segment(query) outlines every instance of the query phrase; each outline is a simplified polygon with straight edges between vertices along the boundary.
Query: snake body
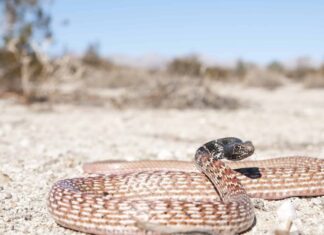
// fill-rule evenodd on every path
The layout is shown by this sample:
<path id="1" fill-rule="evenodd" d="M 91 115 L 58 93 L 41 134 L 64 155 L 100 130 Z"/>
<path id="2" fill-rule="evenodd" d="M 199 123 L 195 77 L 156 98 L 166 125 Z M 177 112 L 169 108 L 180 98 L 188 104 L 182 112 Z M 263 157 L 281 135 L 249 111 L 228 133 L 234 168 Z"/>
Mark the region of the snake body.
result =
<path id="1" fill-rule="evenodd" d="M 213 234 L 237 234 L 250 228 L 254 221 L 254 211 L 250 197 L 270 199 L 279 199 L 294 196 L 313 196 L 324 195 L 324 160 L 306 157 L 290 157 L 259 161 L 228 162 L 224 163 L 221 159 L 238 160 L 248 157 L 253 153 L 254 148 L 251 142 L 243 142 L 236 138 L 230 137 L 209 142 L 198 149 L 195 156 L 195 165 L 191 162 L 171 161 L 103 162 L 86 164 L 83 169 L 89 173 L 96 173 L 101 175 L 96 176 L 61 180 L 54 184 L 49 194 L 48 201 L 48 208 L 55 221 L 62 226 L 87 233 L 98 234 L 160 234 L 198 232 Z"/>

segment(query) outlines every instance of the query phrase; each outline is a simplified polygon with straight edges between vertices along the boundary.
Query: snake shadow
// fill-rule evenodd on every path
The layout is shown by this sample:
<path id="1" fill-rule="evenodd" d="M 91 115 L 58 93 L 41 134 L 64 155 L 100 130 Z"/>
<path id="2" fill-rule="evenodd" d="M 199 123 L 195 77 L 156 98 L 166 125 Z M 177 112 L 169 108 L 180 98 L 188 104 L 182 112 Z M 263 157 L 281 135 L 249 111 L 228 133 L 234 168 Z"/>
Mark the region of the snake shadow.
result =
<path id="1" fill-rule="evenodd" d="M 258 167 L 249 167 L 247 168 L 241 168 L 235 169 L 235 171 L 251 179 L 257 179 L 262 177 L 262 175 Z"/>

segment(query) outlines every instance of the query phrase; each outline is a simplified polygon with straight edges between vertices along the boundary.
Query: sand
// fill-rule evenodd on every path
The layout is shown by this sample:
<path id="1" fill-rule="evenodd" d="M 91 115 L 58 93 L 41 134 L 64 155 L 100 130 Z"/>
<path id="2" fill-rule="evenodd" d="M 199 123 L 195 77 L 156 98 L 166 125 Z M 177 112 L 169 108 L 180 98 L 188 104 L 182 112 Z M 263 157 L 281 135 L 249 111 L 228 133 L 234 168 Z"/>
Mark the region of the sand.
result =
<path id="1" fill-rule="evenodd" d="M 100 107 L 61 105 L 48 106 L 48 104 L 28 106 L 20 105 L 10 100 L 0 100 L 0 234 L 79 234 L 70 230 L 59 227 L 48 214 L 46 206 L 46 198 L 51 186 L 56 180 L 82 175 L 82 163 L 90 161 L 112 159 L 137 160 L 142 159 L 168 159 L 191 160 L 196 148 L 207 141 L 223 136 L 236 136 L 246 140 L 252 140 L 256 148 L 256 152 L 251 159 L 262 159 L 285 155 L 308 155 L 324 158 L 324 90 L 306 90 L 297 85 L 283 87 L 273 91 L 228 85 L 219 89 L 220 94 L 235 96 L 248 105 L 238 110 L 118 110 Z M 293 198 L 277 201 L 255 200 L 257 223 L 247 234 L 271 234 L 278 223 L 277 208 L 284 202 L 290 202 L 296 208 L 297 218 L 294 222 L 294 230 L 298 230 L 301 234 L 324 234 L 324 197 L 313 198 Z"/>

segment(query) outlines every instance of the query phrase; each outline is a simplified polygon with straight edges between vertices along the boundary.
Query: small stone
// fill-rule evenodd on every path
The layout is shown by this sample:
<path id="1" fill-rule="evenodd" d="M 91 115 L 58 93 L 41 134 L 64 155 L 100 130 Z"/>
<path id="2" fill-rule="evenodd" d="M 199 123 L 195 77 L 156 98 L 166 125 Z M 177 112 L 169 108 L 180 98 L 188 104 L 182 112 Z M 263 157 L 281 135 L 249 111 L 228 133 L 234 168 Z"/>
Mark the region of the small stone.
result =
<path id="1" fill-rule="evenodd" d="M 293 231 L 297 230 L 294 226 L 293 222 L 297 217 L 296 209 L 290 201 L 285 201 L 285 202 L 281 204 L 277 210 L 278 220 L 279 220 L 275 230 L 274 230 L 275 235 L 287 235 L 291 234 L 293 228 Z"/>
<path id="2" fill-rule="evenodd" d="M 313 198 L 312 201 L 313 204 L 316 205 L 320 206 L 322 204 L 322 200 L 321 202 L 320 198 Z"/>
<path id="3" fill-rule="evenodd" d="M 32 219 L 32 215 L 30 214 L 26 214 L 28 215 L 25 215 L 24 219 L 27 221 L 30 221 Z"/>
<path id="4" fill-rule="evenodd" d="M 264 201 L 261 199 L 256 199 L 258 198 L 254 199 L 253 200 L 253 204 L 255 208 L 260 210 L 263 211 L 267 211 L 267 209 L 266 209 Z"/>
<path id="5" fill-rule="evenodd" d="M 3 173 L 0 171 L 0 184 L 6 184 L 12 181 L 12 180 L 7 174 Z M 0 191 L 2 190 L 1 188 Z"/>
<path id="6" fill-rule="evenodd" d="M 287 202 L 282 203 L 280 207 L 277 210 L 277 214 L 280 220 L 293 220 L 297 218 L 297 216 L 295 208 L 291 202 L 289 201 L 285 201 Z"/>
<path id="7" fill-rule="evenodd" d="M 12 194 L 8 192 L 2 192 L 4 193 L 0 193 L 0 200 L 12 199 L 10 198 L 12 198 Z"/>

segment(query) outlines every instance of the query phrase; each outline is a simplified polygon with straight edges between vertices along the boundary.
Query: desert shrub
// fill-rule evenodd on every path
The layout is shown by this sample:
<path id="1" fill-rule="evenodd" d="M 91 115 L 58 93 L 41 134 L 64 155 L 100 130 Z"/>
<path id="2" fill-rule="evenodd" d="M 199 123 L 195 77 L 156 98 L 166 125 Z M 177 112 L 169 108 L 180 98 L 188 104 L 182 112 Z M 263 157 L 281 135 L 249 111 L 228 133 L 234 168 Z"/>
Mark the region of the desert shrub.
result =
<path id="1" fill-rule="evenodd" d="M 281 63 L 277 61 L 274 61 L 270 63 L 267 66 L 267 70 L 271 72 L 274 72 L 280 74 L 284 74 L 285 72 L 285 67 Z"/>
<path id="2" fill-rule="evenodd" d="M 204 76 L 205 76 L 212 79 L 219 80 L 224 80 L 229 77 L 231 71 L 229 69 L 219 66 L 209 66 L 211 67 L 206 67 L 206 69 L 204 71 Z"/>
<path id="3" fill-rule="evenodd" d="M 82 57 L 82 62 L 90 66 L 103 69 L 112 69 L 114 65 L 113 64 L 113 63 L 106 58 L 105 58 L 100 55 L 99 48 L 99 44 L 97 43 L 92 43 L 88 45 L 88 47 Z"/>
<path id="4" fill-rule="evenodd" d="M 41 60 L 36 53 L 31 53 L 27 56 L 22 56 L 16 51 L 10 51 L 4 48 L 0 50 L 0 81 L 1 87 L 0 92 L 12 92 L 29 96 L 30 99 L 38 99 L 35 96 L 34 88 L 33 86 L 38 83 L 42 80 L 43 76 L 47 71 L 46 65 Z"/>
<path id="5" fill-rule="evenodd" d="M 287 71 L 286 75 L 288 76 L 286 77 L 293 79 L 297 81 L 302 81 L 308 77 L 316 76 L 317 70 L 312 66 L 311 59 L 307 57 L 302 57 L 298 59 L 297 58 L 296 66 L 293 68 Z"/>
<path id="6" fill-rule="evenodd" d="M 130 107 L 149 108 L 172 109 L 236 109 L 242 106 L 241 102 L 235 98 L 220 95 L 207 84 L 203 85 L 197 80 L 187 81 L 189 80 L 180 78 L 174 79 L 169 79 L 156 82 L 142 88 L 140 92 L 139 92 L 138 88 L 132 92 L 128 92 L 128 96 L 125 96 L 122 102 L 119 102 L 119 107 Z"/>
<path id="7" fill-rule="evenodd" d="M 304 86 L 307 88 L 324 88 L 324 74 L 319 73 L 315 76 L 310 76 L 306 78 L 304 82 Z"/>
<path id="8" fill-rule="evenodd" d="M 202 73 L 202 64 L 196 56 L 186 56 L 188 57 L 177 58 L 171 61 L 167 66 L 167 71 L 172 74 L 180 75 L 191 76 L 196 77 L 201 75 Z"/>
<path id="9" fill-rule="evenodd" d="M 286 73 L 287 77 L 293 79 L 297 81 L 302 81 L 306 78 L 312 76 L 314 76 L 317 72 L 315 68 L 300 66 L 298 66 L 290 70 Z"/>
<path id="10" fill-rule="evenodd" d="M 248 71 L 248 66 L 244 61 L 240 60 L 238 60 L 235 67 L 234 72 L 235 76 L 239 77 L 240 78 L 244 78 L 246 75 Z"/>
<path id="11" fill-rule="evenodd" d="M 239 59 L 236 64 L 234 69 L 232 71 L 232 75 L 240 80 L 244 80 L 248 74 L 256 70 L 259 70 L 259 68 L 257 64 L 251 62 L 247 62 L 240 59 Z"/>
<path id="12" fill-rule="evenodd" d="M 44 56 L 38 49 L 38 44 L 51 39 L 52 35 L 50 27 L 51 18 L 45 10 L 44 1 L 38 0 L 28 0 L 24 1 L 8 0 L 0 1 L 0 9 L 3 14 L 0 14 L 1 21 L 4 26 L 0 36 L 2 40 L 0 54 L 0 67 L 1 73 L 0 75 L 2 91 L 12 91 L 23 95 L 30 100 L 37 99 L 35 96 L 35 83 L 43 74 L 47 67 L 47 61 Z"/>
<path id="13" fill-rule="evenodd" d="M 258 87 L 267 89 L 272 90 L 277 88 L 284 84 L 283 83 L 284 78 L 280 75 L 277 73 L 266 71 L 258 70 L 254 70 L 249 73 L 246 77 L 243 83 L 247 86 Z"/>
<path id="14" fill-rule="evenodd" d="M 322 64 L 322 65 L 316 68 L 309 65 L 307 66 L 300 66 L 300 65 L 295 69 L 295 73 L 297 73 L 299 80 L 301 80 L 306 88 L 324 88 L 324 64 Z"/>
<path id="15" fill-rule="evenodd" d="M 85 82 L 87 87 L 98 88 L 108 88 L 115 89 L 144 86 L 149 83 L 151 79 L 159 75 L 152 75 L 146 71 L 141 69 L 119 66 L 111 70 L 110 70 L 108 74 L 106 70 L 93 68 L 91 67 L 87 69 L 86 74 Z"/>
<path id="16" fill-rule="evenodd" d="M 320 66 L 319 71 L 320 75 L 324 77 L 324 63 Z"/>

